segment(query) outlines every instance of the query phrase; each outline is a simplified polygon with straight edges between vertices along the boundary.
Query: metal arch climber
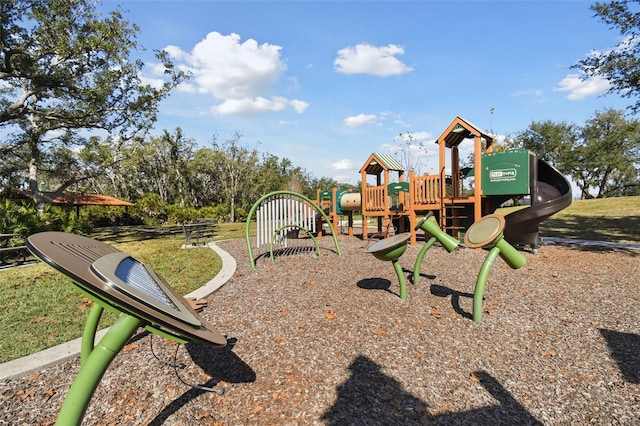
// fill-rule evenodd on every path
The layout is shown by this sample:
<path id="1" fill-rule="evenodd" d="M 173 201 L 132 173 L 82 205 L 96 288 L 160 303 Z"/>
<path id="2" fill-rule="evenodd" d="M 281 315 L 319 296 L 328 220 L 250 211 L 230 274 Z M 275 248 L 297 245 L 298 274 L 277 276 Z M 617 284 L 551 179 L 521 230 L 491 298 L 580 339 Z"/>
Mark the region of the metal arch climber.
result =
<path id="1" fill-rule="evenodd" d="M 252 268 L 256 267 L 250 235 L 250 223 L 255 215 L 257 225 L 256 248 L 263 246 L 268 246 L 270 255 L 273 262 L 273 245 L 275 240 L 280 238 L 286 245 L 289 232 L 301 230 L 308 232 L 312 239 L 316 250 L 320 256 L 319 247 L 315 238 L 311 234 L 316 231 L 315 227 L 318 216 L 322 217 L 326 223 L 331 224 L 330 219 L 318 205 L 306 196 L 292 191 L 281 190 L 269 193 L 259 198 L 252 206 L 247 217 L 245 227 L 245 236 L 249 259 Z M 333 226 L 329 226 L 337 254 L 342 255 Z"/>

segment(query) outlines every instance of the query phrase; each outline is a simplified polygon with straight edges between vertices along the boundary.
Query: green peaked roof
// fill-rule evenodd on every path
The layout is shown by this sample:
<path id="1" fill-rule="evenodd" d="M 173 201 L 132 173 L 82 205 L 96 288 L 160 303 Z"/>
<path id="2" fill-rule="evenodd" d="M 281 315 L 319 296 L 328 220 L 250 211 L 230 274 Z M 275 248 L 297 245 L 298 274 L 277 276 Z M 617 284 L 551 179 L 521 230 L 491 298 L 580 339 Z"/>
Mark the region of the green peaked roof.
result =
<path id="1" fill-rule="evenodd" d="M 365 170 L 369 174 L 379 174 L 383 170 L 404 172 L 405 170 L 403 166 L 394 158 L 390 155 L 381 153 L 372 153 L 369 158 L 367 162 L 360 171 Z"/>

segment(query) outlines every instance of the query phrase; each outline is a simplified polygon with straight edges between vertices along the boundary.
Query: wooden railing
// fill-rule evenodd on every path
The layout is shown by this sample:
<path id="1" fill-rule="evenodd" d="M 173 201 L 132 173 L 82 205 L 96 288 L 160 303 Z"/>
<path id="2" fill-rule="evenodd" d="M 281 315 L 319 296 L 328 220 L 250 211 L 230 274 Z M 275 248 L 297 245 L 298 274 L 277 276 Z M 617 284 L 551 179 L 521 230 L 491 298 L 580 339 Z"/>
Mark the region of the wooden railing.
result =
<path id="1" fill-rule="evenodd" d="M 415 208 L 425 205 L 439 203 L 441 199 L 441 190 L 440 185 L 441 181 L 439 175 L 423 175 L 419 176 L 410 176 L 410 186 L 413 192 L 413 198 L 414 208 Z"/>
<path id="2" fill-rule="evenodd" d="M 364 212 L 382 212 L 388 210 L 388 201 L 387 190 L 385 186 L 377 186 L 373 187 L 366 187 L 363 196 L 362 208 Z"/>

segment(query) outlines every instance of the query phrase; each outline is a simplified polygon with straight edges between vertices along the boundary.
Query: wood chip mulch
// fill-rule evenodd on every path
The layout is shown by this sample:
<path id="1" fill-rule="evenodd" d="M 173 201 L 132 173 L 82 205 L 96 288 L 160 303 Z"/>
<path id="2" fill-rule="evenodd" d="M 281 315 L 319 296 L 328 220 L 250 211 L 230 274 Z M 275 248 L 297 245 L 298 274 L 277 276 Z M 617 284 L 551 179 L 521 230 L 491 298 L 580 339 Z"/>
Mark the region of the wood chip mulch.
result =
<path id="1" fill-rule="evenodd" d="M 339 236 L 343 256 L 333 253 L 331 238 L 321 238 L 322 257 L 311 252 L 270 260 L 260 259 L 255 270 L 250 268 L 244 240 L 223 241 L 217 244 L 236 258 L 239 267 L 231 280 L 215 293 L 201 315 L 229 338 L 229 347 L 217 349 L 194 343 L 178 345 L 141 330 L 112 362 L 91 400 L 83 425 L 243 425 L 247 424 L 330 425 L 425 425 L 436 424 L 497 425 L 640 424 L 640 250 L 544 245 L 537 254 L 525 253 L 527 265 L 514 271 L 499 258 L 492 267 L 486 287 L 482 323 L 470 320 L 475 281 L 487 251 L 460 248 L 450 254 L 438 245 L 430 249 L 421 266 L 421 277 L 417 284 L 408 283 L 408 300 L 398 298 L 398 280 L 391 263 L 375 260 L 358 237 Z M 52 424 L 80 365 L 76 358 L 25 377 L 0 383 L 0 425 Z M 399 258 L 407 277 L 412 275 L 417 254 L 424 243 L 420 241 Z M 190 387 L 184 383 L 223 387 L 224 395 Z M 171 364 L 184 364 L 184 368 L 173 368 Z"/>

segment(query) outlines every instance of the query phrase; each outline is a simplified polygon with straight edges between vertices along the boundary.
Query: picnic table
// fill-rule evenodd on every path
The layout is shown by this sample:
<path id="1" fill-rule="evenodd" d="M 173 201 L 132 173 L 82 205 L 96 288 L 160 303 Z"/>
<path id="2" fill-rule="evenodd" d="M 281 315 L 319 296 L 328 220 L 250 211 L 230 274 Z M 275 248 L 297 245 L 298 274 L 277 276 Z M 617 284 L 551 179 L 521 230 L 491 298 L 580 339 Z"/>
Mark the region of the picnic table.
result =
<path id="1" fill-rule="evenodd" d="M 214 232 L 214 227 L 216 222 L 215 219 L 202 219 L 189 223 L 182 223 L 183 232 L 185 237 L 185 244 L 199 245 L 201 239 L 209 236 L 213 236 Z"/>
<path id="2" fill-rule="evenodd" d="M 5 264 L 9 253 L 17 253 L 18 257 L 22 257 L 22 261 L 25 262 L 28 254 L 27 248 L 23 242 L 19 245 L 10 245 L 12 239 L 20 236 L 19 234 L 13 233 L 2 233 L 0 236 L 0 264 Z"/>

